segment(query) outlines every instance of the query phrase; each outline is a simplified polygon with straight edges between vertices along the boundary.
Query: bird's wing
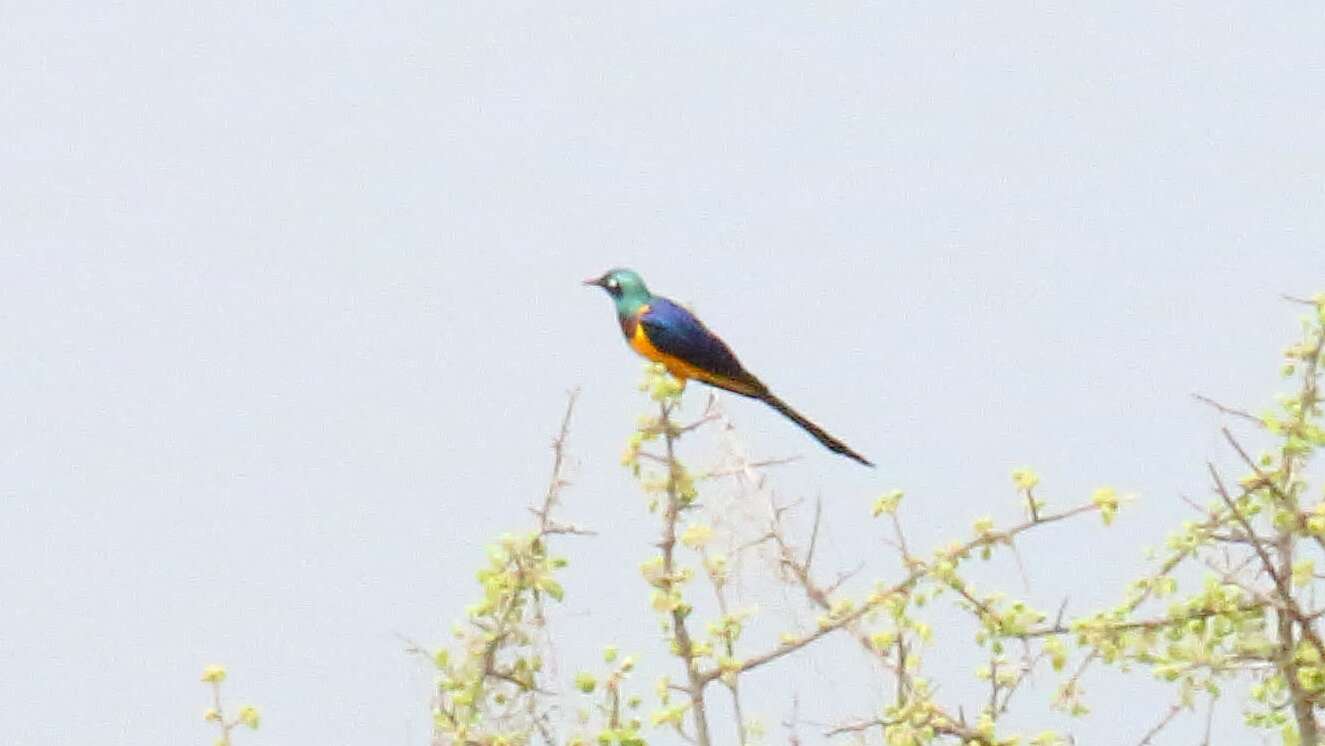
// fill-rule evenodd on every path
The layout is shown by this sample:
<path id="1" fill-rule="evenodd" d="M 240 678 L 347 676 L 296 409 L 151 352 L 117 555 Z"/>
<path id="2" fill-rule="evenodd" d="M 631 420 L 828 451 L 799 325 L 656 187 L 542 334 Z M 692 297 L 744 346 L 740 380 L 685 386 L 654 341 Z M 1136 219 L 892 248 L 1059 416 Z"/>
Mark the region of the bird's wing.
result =
<path id="1" fill-rule="evenodd" d="M 649 341 L 657 350 L 710 374 L 713 378 L 703 377 L 709 382 L 746 395 L 754 395 L 765 388 L 754 376 L 747 372 L 727 345 L 686 309 L 664 298 L 656 297 L 650 301 L 647 310 L 638 318 Z"/>

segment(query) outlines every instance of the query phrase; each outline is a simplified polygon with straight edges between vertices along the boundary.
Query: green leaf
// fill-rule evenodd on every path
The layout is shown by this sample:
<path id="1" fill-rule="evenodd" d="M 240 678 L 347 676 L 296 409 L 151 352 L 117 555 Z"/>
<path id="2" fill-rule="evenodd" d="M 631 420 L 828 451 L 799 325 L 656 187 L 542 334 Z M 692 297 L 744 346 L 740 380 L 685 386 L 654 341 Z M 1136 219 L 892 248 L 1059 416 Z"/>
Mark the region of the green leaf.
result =
<path id="1" fill-rule="evenodd" d="M 539 578 L 537 586 L 540 590 L 546 593 L 557 601 L 562 601 L 564 597 L 564 591 L 561 585 L 554 579 L 549 577 Z"/>
<path id="2" fill-rule="evenodd" d="M 872 514 L 875 518 L 886 513 L 890 514 L 895 513 L 899 506 L 901 500 L 904 495 L 903 491 L 899 489 L 894 489 L 877 498 L 873 505 Z"/>

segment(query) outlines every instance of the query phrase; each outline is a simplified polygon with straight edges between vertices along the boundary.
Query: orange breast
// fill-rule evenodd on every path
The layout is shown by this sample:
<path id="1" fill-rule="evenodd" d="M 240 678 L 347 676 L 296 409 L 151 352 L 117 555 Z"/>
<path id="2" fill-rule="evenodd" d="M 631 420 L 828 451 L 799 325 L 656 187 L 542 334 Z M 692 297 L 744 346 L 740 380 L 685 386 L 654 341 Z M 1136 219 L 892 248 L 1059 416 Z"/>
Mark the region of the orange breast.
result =
<path id="1" fill-rule="evenodd" d="M 683 383 L 689 379 L 695 379 L 731 391 L 748 396 L 760 396 L 768 392 L 759 381 L 750 376 L 748 380 L 738 380 L 706 370 L 680 358 L 668 354 L 656 348 L 649 339 L 643 323 L 635 323 L 633 331 L 629 332 L 628 342 L 633 349 L 644 358 L 664 365 L 670 374 Z M 648 312 L 648 306 L 644 306 L 639 312 L 636 318 Z"/>
<path id="2" fill-rule="evenodd" d="M 634 333 L 629 340 L 631 347 L 639 354 L 649 360 L 663 364 L 673 376 L 683 381 L 689 378 L 697 378 L 701 380 L 707 380 L 710 376 L 704 371 L 680 359 L 660 351 L 652 344 L 648 338 L 643 324 L 636 324 Z"/>

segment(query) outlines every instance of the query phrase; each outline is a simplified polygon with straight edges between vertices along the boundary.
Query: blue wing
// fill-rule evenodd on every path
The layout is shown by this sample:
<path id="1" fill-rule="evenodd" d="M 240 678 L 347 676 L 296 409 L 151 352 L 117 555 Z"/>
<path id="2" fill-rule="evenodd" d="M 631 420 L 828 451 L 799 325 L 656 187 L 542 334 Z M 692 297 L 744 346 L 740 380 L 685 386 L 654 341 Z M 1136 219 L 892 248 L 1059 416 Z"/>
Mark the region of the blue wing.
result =
<path id="1" fill-rule="evenodd" d="M 721 377 L 745 384 L 759 384 L 756 378 L 745 370 L 729 347 L 718 337 L 706 328 L 702 322 L 686 309 L 664 298 L 656 296 L 650 301 L 648 311 L 638 317 L 650 342 L 659 351 Z"/>
<path id="2" fill-rule="evenodd" d="M 686 309 L 664 298 L 655 296 L 637 320 L 649 342 L 657 351 L 688 364 L 707 374 L 698 377 L 709 384 L 746 396 L 760 399 L 804 429 L 829 450 L 846 456 L 870 467 L 872 463 L 772 394 L 762 382 L 745 370 L 727 345 Z M 627 336 L 634 333 L 633 327 Z"/>

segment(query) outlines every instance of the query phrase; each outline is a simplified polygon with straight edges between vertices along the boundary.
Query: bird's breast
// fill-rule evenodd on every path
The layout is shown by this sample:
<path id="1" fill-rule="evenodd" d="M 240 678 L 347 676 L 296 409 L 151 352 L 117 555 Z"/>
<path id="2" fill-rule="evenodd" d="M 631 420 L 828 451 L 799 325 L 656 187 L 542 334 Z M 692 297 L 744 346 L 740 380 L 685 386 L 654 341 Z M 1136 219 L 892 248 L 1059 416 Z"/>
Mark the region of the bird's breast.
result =
<path id="1" fill-rule="evenodd" d="M 636 321 L 632 324 L 632 328 L 627 335 L 630 346 L 640 355 L 650 360 L 667 364 L 669 356 L 667 356 L 656 348 L 649 339 L 644 325 Z"/>
<path id="2" fill-rule="evenodd" d="M 664 365 L 672 376 L 682 381 L 692 378 L 714 383 L 715 377 L 708 372 L 685 360 L 657 349 L 649 338 L 643 324 L 636 324 L 635 330 L 629 338 L 629 344 L 636 352 L 646 359 Z"/>

